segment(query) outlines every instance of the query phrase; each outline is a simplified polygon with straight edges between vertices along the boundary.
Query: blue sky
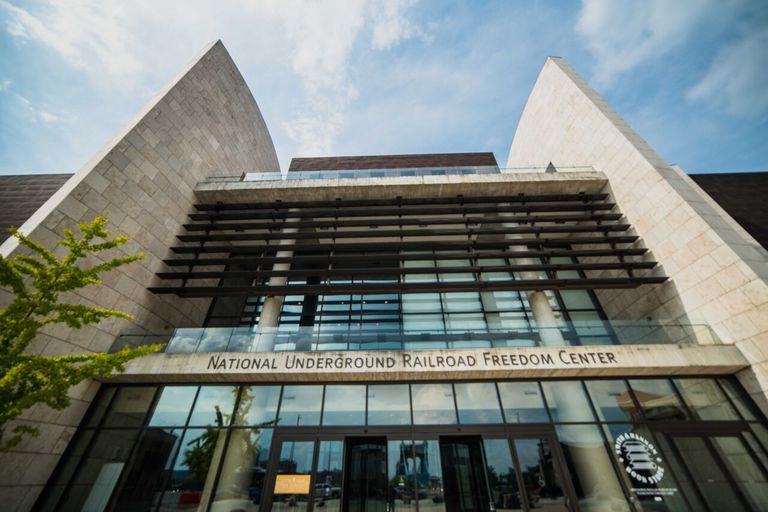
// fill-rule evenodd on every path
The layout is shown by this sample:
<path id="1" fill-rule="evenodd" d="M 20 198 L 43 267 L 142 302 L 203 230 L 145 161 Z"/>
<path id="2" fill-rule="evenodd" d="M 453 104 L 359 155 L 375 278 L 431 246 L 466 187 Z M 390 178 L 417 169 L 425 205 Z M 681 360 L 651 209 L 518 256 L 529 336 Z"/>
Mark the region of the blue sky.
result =
<path id="1" fill-rule="evenodd" d="M 293 156 L 480 151 L 492 151 L 503 166 L 520 114 L 541 66 L 548 55 L 563 56 L 664 158 L 692 173 L 768 170 L 768 2 L 757 0 L 586 0 L 579 2 L 360 0 L 221 0 L 217 1 L 109 0 L 0 0 L 0 174 L 73 172 L 83 165 L 210 41 L 221 38 L 246 79 L 266 119 L 284 170 Z"/>

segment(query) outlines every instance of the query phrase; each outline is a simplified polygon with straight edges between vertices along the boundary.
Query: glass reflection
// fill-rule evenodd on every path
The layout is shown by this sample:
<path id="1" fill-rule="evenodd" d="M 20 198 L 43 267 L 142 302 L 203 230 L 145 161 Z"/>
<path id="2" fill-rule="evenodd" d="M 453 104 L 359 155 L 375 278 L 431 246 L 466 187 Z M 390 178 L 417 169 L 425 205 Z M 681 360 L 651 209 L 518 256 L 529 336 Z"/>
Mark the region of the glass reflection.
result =
<path id="1" fill-rule="evenodd" d="M 520 471 L 528 502 L 531 508 L 540 508 L 554 512 L 567 512 L 566 500 L 564 495 L 561 475 L 557 472 L 549 442 L 544 438 L 538 439 L 516 439 L 514 442 L 520 467 Z"/>
<path id="2" fill-rule="evenodd" d="M 111 404 L 108 413 L 104 419 L 103 426 L 114 427 L 139 427 L 143 425 L 144 420 L 151 405 L 156 390 L 156 386 L 126 386 L 118 389 L 114 399 Z"/>
<path id="3" fill-rule="evenodd" d="M 264 492 L 264 481 L 269 457 L 272 438 L 272 429 L 233 429 L 231 434 L 226 457 L 223 464 L 219 481 L 212 505 L 211 512 L 230 512 L 234 510 L 241 510 L 245 512 L 258 512 Z"/>
<path id="4" fill-rule="evenodd" d="M 320 421 L 320 415 L 322 400 L 323 386 L 292 385 L 290 386 L 284 386 L 278 421 L 280 425 L 294 426 L 305 425 L 318 425 Z"/>
<path id="5" fill-rule="evenodd" d="M 688 419 L 689 415 L 681 403 L 671 382 L 669 379 L 631 379 L 629 383 L 642 409 L 646 419 L 651 420 L 675 420 Z"/>
<path id="6" fill-rule="evenodd" d="M 225 426 L 230 424 L 232 417 L 232 413 L 238 388 L 234 386 L 202 386 L 199 393 L 189 420 L 189 426 Z"/>
<path id="7" fill-rule="evenodd" d="M 585 381 L 586 387 L 594 405 L 600 421 L 633 421 L 637 416 L 639 411 L 637 411 L 626 384 L 623 380 L 597 380 L 593 381 Z"/>
<path id="8" fill-rule="evenodd" d="M 326 385 L 322 424 L 325 425 L 363 425 L 365 421 L 365 385 Z"/>
<path id="9" fill-rule="evenodd" d="M 148 425 L 153 426 L 185 426 L 198 386 L 165 386 L 162 390 L 160 397 Z"/>
<path id="10" fill-rule="evenodd" d="M 553 422 L 591 422 L 596 421 L 589 402 L 581 381 L 546 381 L 541 383 L 552 418 Z"/>
<path id="11" fill-rule="evenodd" d="M 733 436 L 719 436 L 710 438 L 716 450 L 727 466 L 728 472 L 736 482 L 736 484 L 750 505 L 755 510 L 768 510 L 768 484 L 764 470 L 752 455 L 741 438 Z"/>
<path id="12" fill-rule="evenodd" d="M 391 512 L 412 512 L 416 511 L 414 470 L 415 462 L 413 441 L 399 440 L 390 440 L 387 444 L 387 472 L 389 488 L 389 502 Z"/>
<path id="13" fill-rule="evenodd" d="M 440 442 L 436 439 L 430 440 L 415 440 L 413 447 L 414 451 L 414 473 L 417 485 L 417 491 L 415 495 L 419 511 L 440 512 L 445 512 L 444 498 L 443 477 L 440 448 Z"/>
<path id="14" fill-rule="evenodd" d="M 515 468 L 507 439 L 483 439 L 486 464 L 486 472 L 493 505 L 496 511 L 502 512 L 523 510 L 522 498 L 519 491 Z"/>
<path id="15" fill-rule="evenodd" d="M 620 484 L 608 455 L 604 441 L 597 425 L 556 425 L 558 438 L 579 503 L 580 509 L 585 512 L 610 510 L 629 512 L 629 507 Z"/>
<path id="16" fill-rule="evenodd" d="M 344 445 L 344 441 L 321 441 L 319 446 L 318 459 L 314 489 L 315 507 L 324 507 L 326 512 L 339 512 L 341 508 Z"/>
<path id="17" fill-rule="evenodd" d="M 456 414 L 452 386 L 449 384 L 412 384 L 411 386 L 413 405 L 413 418 L 414 424 L 456 424 Z"/>
<path id="18" fill-rule="evenodd" d="M 170 478 L 160 501 L 158 512 L 182 510 L 192 510 L 203 511 L 207 509 L 210 500 L 217 468 L 222 455 L 226 438 L 226 429 L 207 428 L 205 429 L 188 429 L 181 441 L 179 451 L 170 474 Z"/>
<path id="19" fill-rule="evenodd" d="M 279 399 L 280 397 L 281 386 L 243 386 L 237 411 L 234 422 L 235 425 L 250 426 L 271 426 L 275 424 Z"/>
<path id="20" fill-rule="evenodd" d="M 367 421 L 368 425 L 405 425 L 410 424 L 411 420 L 410 413 L 410 401 L 409 388 L 407 384 L 385 384 L 381 385 L 369 385 L 367 393 L 368 401 L 368 414 Z"/>
<path id="21" fill-rule="evenodd" d="M 467 424 L 502 423 L 502 417 L 499 402 L 494 383 L 460 383 L 454 385 L 460 423 Z"/>
<path id="22" fill-rule="evenodd" d="M 739 415 L 730 403 L 714 379 L 673 379 L 680 392 L 684 400 L 693 414 L 694 418 L 702 420 L 736 420 L 740 419 Z"/>
<path id="23" fill-rule="evenodd" d="M 507 423 L 549 422 L 549 418 L 538 383 L 536 382 L 498 382 L 498 389 L 504 409 L 505 418 Z"/>
<path id="24" fill-rule="evenodd" d="M 282 443 L 279 456 L 278 475 L 276 475 L 275 491 L 280 491 L 285 479 L 293 479 L 295 483 L 285 487 L 290 487 L 293 491 L 284 493 L 276 492 L 273 496 L 272 511 L 277 512 L 303 512 L 307 510 L 310 493 L 310 479 L 314 457 L 315 441 L 287 441 Z"/>

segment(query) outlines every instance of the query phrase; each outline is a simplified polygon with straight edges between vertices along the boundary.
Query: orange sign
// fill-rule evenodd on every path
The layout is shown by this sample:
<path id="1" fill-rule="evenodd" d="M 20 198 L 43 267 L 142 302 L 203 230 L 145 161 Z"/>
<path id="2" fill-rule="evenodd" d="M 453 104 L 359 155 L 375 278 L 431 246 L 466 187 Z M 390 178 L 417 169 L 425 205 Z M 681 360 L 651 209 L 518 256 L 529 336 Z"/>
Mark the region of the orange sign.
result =
<path id="1" fill-rule="evenodd" d="M 276 476 L 274 494 L 310 494 L 310 479 L 311 475 L 293 474 L 281 474 Z"/>

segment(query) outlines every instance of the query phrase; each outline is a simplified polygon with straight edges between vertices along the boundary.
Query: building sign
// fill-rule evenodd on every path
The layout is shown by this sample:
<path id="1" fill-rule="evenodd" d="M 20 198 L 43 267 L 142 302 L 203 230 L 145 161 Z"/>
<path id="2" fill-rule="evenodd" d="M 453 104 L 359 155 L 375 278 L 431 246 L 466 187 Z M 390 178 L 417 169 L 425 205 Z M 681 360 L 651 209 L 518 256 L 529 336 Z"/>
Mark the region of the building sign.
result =
<path id="1" fill-rule="evenodd" d="M 628 432 L 618 436 L 615 441 L 615 451 L 620 461 L 633 484 L 632 490 L 640 499 L 647 498 L 652 498 L 656 501 L 662 501 L 664 496 L 671 496 L 678 492 L 677 488 L 666 488 L 660 485 L 665 475 L 665 468 L 661 457 L 655 446 L 645 438 L 633 432 Z"/>
<path id="2" fill-rule="evenodd" d="M 274 490 L 274 494 L 309 494 L 310 490 L 310 479 L 311 475 L 297 474 L 277 474 Z"/>
<path id="3" fill-rule="evenodd" d="M 608 350 L 594 350 L 574 352 L 564 349 L 553 351 L 533 351 L 527 350 L 513 351 L 507 350 L 473 350 L 378 352 L 285 352 L 269 354 L 217 353 L 208 356 L 206 370 L 221 371 L 277 371 L 300 372 L 335 371 L 355 371 L 468 370 L 482 370 L 528 368 L 547 368 L 569 366 L 598 365 L 607 366 L 619 364 L 615 352 Z"/>

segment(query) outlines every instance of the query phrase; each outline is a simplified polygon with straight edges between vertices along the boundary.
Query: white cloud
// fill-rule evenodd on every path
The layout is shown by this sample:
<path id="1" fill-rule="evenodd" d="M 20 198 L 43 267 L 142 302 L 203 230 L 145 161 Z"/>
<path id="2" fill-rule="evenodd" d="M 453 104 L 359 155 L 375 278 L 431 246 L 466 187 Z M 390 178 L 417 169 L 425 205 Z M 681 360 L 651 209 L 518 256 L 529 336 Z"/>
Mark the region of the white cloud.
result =
<path id="1" fill-rule="evenodd" d="M 721 48 L 713 60 L 705 76 L 686 93 L 687 100 L 709 103 L 734 115 L 743 116 L 756 116 L 768 113 L 768 26 L 748 34 L 742 38 Z"/>
<path id="2" fill-rule="evenodd" d="M 206 0 L 187 0 L 182 5 L 151 0 L 43 0 L 32 7 L 15 5 L 8 0 L 0 0 L 0 12 L 5 11 L 5 30 L 18 42 L 37 44 L 54 52 L 72 68 L 85 70 L 93 85 L 105 90 L 119 89 L 126 96 L 138 92 L 149 98 L 151 89 L 148 77 L 157 72 L 155 66 L 181 61 L 180 52 L 186 52 L 186 59 L 207 40 L 232 35 L 244 47 L 253 46 L 245 61 L 238 59 L 238 65 L 245 71 L 251 62 L 268 60 L 271 64 L 289 66 L 295 80 L 290 84 L 274 83 L 272 87 L 298 89 L 299 95 L 281 109 L 288 119 L 272 126 L 273 130 L 282 129 L 284 137 L 293 147 L 288 149 L 294 154 L 322 155 L 331 153 L 349 105 L 359 96 L 350 72 L 350 59 L 355 51 L 384 50 L 410 38 L 424 35 L 422 30 L 408 18 L 407 11 L 417 0 L 231 0 L 225 3 Z M 56 122 L 56 115 L 36 116 L 41 121 Z M 161 68 L 167 81 L 167 70 Z"/>
<path id="3" fill-rule="evenodd" d="M 31 118 L 34 123 L 39 121 L 48 124 L 65 122 L 70 123 L 76 120 L 75 116 L 67 115 L 58 115 L 36 105 L 26 97 L 20 94 L 14 93 L 19 102 Z"/>
<path id="4" fill-rule="evenodd" d="M 140 63 L 131 49 L 131 37 L 119 20 L 124 14 L 123 3 L 114 1 L 90 2 L 86 0 L 52 0 L 40 6 L 41 13 L 34 13 L 1 0 L 0 5 L 6 9 L 9 15 L 6 25 L 9 34 L 21 40 L 32 40 L 48 47 L 57 53 L 71 66 L 87 70 L 95 77 L 113 77 L 119 79 L 128 77 L 140 69 Z"/>
<path id="5" fill-rule="evenodd" d="M 595 81 L 599 84 L 609 83 L 615 76 L 647 61 L 665 54 L 687 40 L 703 21 L 714 16 L 728 17 L 736 4 L 742 3 L 737 0 L 691 0 L 683 2 L 663 0 L 636 1 L 632 0 L 582 0 L 582 7 L 576 26 L 576 31 L 585 41 L 596 62 Z"/>
<path id="6" fill-rule="evenodd" d="M 418 36 L 426 39 L 424 31 L 405 16 L 404 11 L 415 4 L 415 0 L 388 0 L 390 1 L 374 2 L 370 5 L 370 15 L 373 23 L 372 32 L 372 47 L 378 50 L 385 50 L 400 42 Z"/>

